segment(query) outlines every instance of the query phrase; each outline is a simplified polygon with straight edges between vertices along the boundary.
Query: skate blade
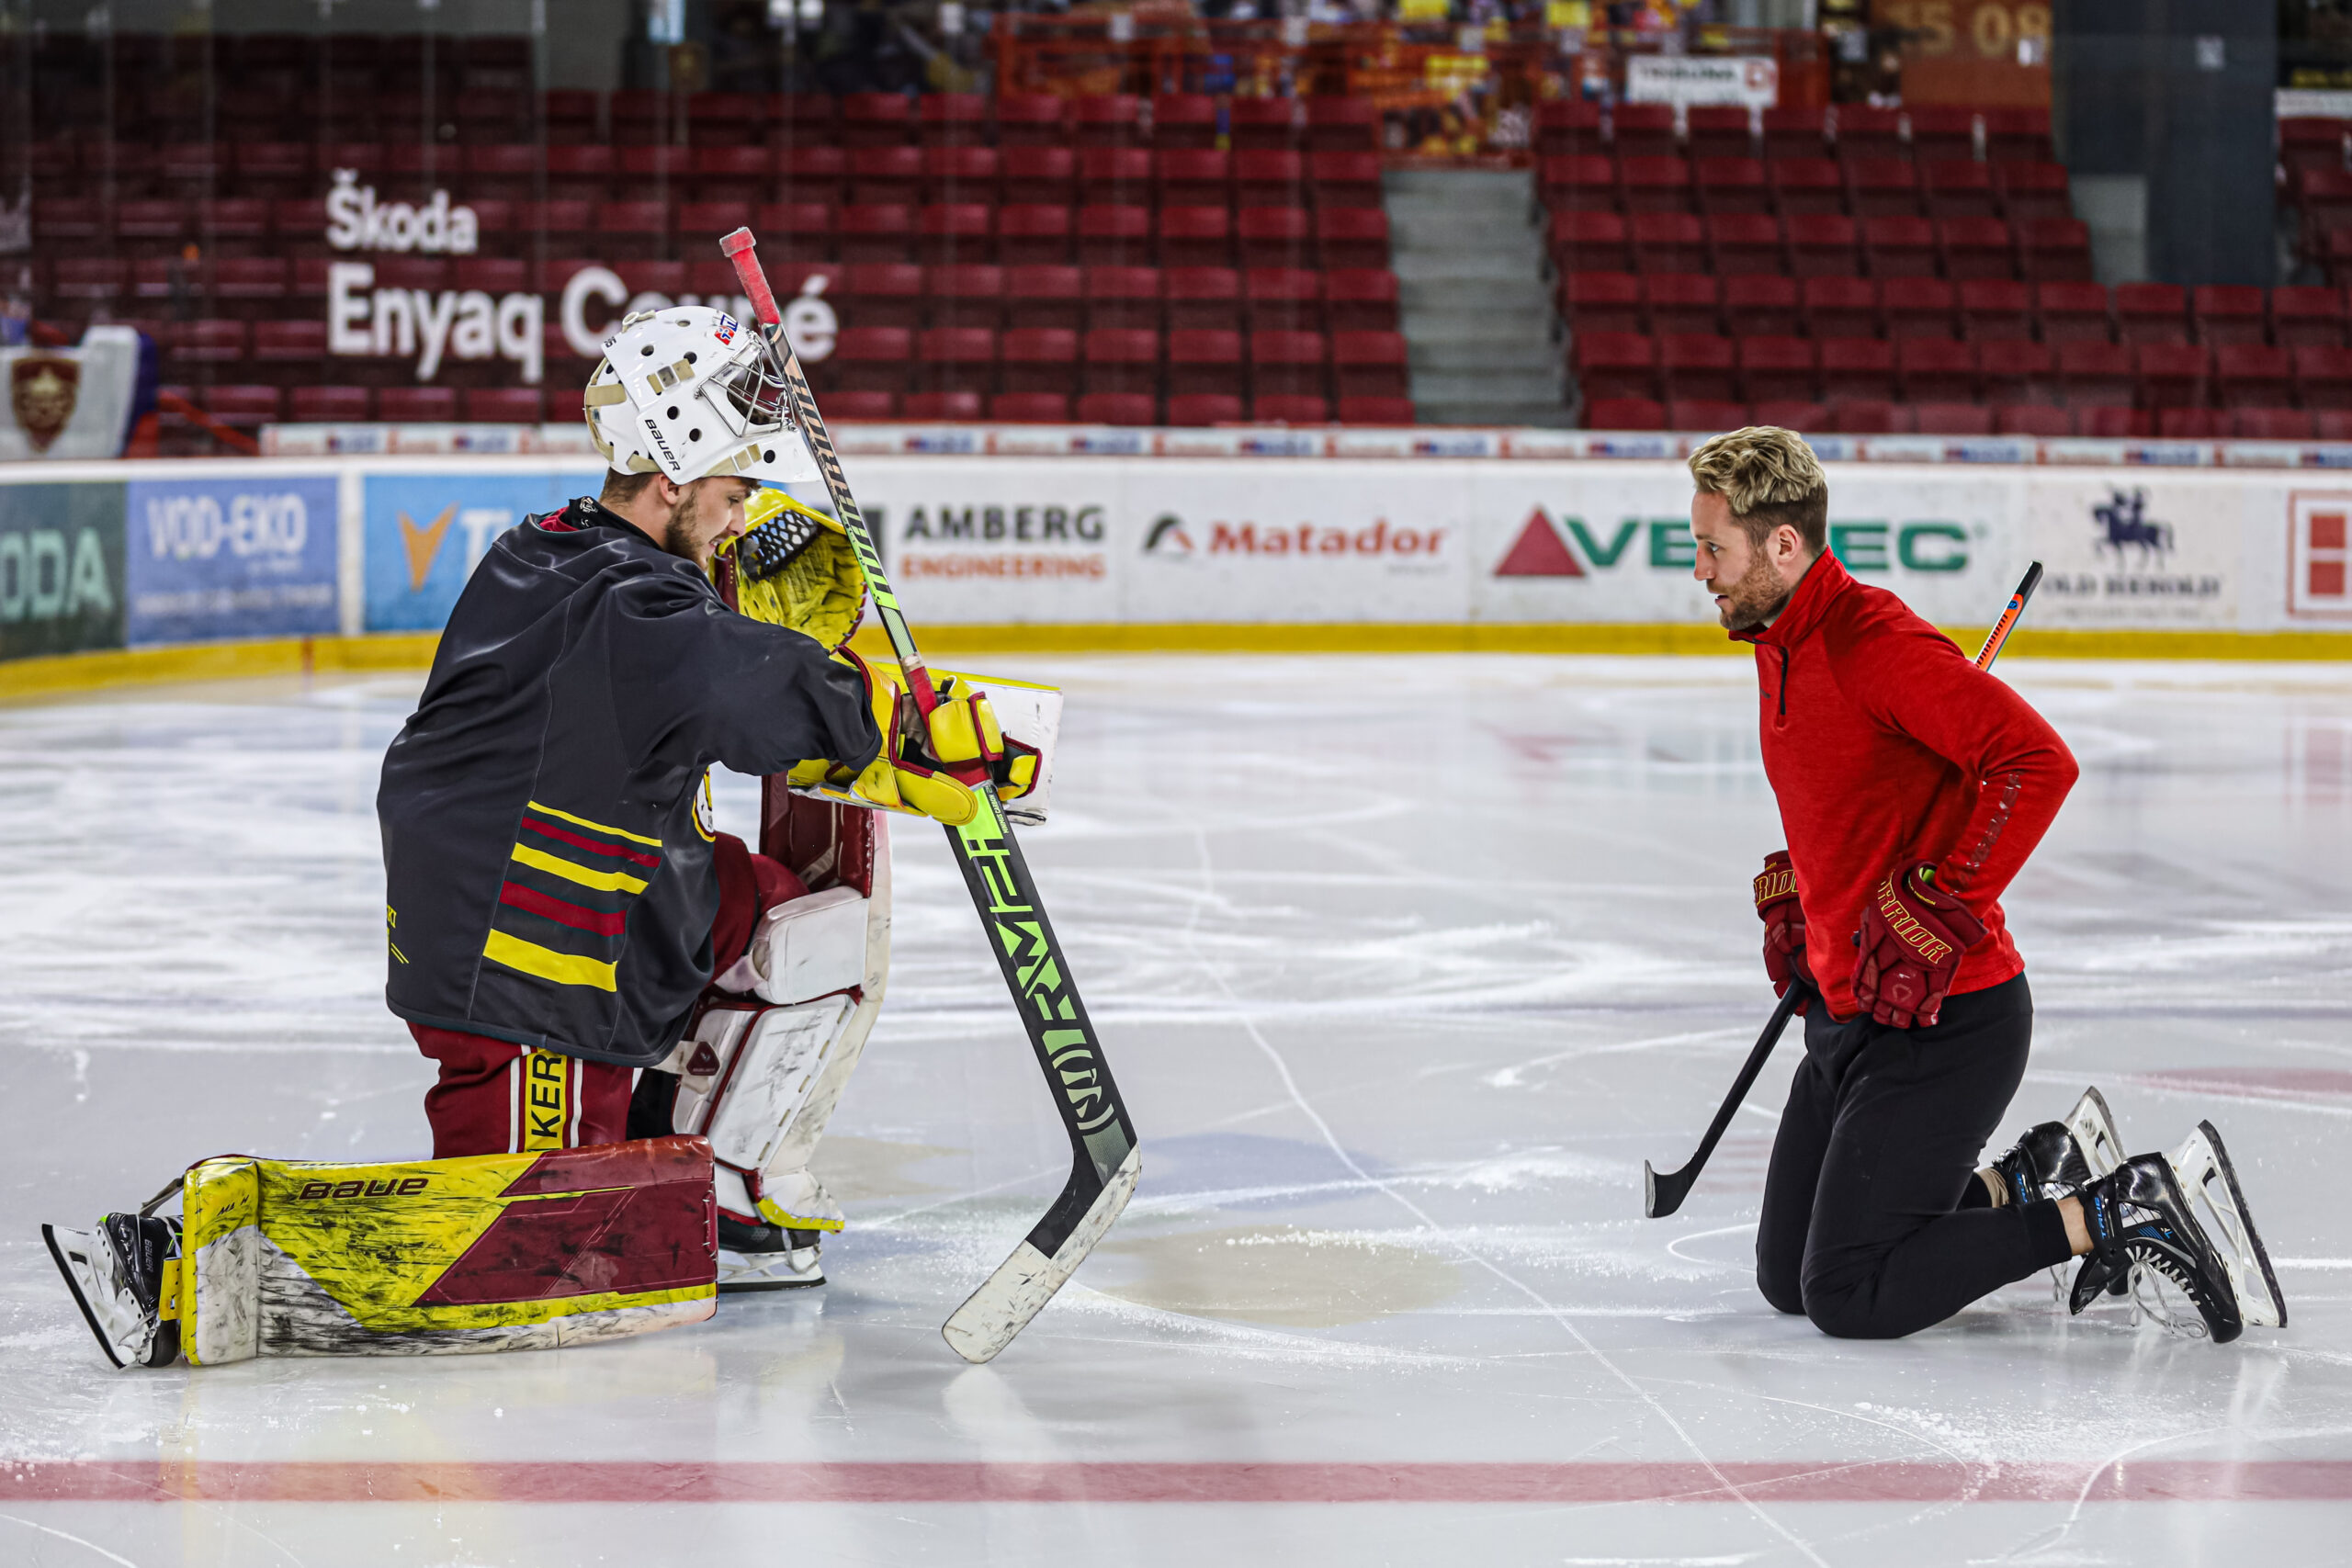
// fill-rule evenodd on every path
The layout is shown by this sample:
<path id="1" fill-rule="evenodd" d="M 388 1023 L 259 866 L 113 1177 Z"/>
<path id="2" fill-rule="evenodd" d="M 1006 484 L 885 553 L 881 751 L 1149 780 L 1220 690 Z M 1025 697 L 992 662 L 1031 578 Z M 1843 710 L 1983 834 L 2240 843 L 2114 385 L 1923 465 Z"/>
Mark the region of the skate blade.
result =
<path id="1" fill-rule="evenodd" d="M 2283 1328 L 2288 1314 L 2267 1249 L 2261 1242 L 2221 1136 L 2210 1121 L 2201 1121 L 2171 1158 L 2172 1168 L 2211 1239 L 2221 1243 L 2214 1249 L 2225 1269 L 2242 1319 L 2247 1324 Z"/>
<path id="2" fill-rule="evenodd" d="M 2118 1168 L 2126 1157 L 2116 1122 L 2103 1097 L 2095 1087 L 2086 1088 L 2064 1123 L 2081 1151 L 2094 1180 L 2104 1178 Z"/>
<path id="3" fill-rule="evenodd" d="M 826 1283 L 820 1261 L 813 1255 L 803 1266 L 795 1266 L 789 1255 L 758 1255 L 774 1260 L 753 1262 L 753 1256 L 720 1251 L 716 1291 L 722 1295 L 809 1288 Z"/>
<path id="4" fill-rule="evenodd" d="M 90 1329 L 114 1367 L 119 1370 L 145 1358 L 145 1325 L 133 1308 L 128 1326 L 122 1323 L 121 1293 L 114 1282 L 112 1265 L 101 1239 L 91 1233 L 73 1231 L 43 1224 L 40 1231 L 49 1251 Z"/>

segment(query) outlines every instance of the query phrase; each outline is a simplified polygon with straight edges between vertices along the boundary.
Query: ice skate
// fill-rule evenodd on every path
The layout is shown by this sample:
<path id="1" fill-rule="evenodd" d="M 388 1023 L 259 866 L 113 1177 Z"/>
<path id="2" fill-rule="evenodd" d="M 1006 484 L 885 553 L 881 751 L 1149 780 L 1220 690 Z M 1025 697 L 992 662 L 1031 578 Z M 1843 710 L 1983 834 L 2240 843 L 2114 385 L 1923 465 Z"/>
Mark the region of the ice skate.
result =
<path id="1" fill-rule="evenodd" d="M 2055 1200 L 2075 1194 L 2093 1180 L 2111 1173 L 2121 1161 L 2120 1140 L 2109 1108 L 2098 1089 L 2087 1087 L 2064 1122 L 2037 1124 L 1992 1167 L 2012 1204 Z M 2106 1287 L 2109 1294 L 2120 1297 L 2131 1292 L 2136 1274 L 2136 1265 L 2116 1275 Z M 2067 1300 L 2070 1288 L 2064 1268 L 2050 1270 L 2053 1294 L 2062 1303 Z"/>
<path id="2" fill-rule="evenodd" d="M 816 1286 L 825 1282 L 820 1260 L 820 1232 L 763 1224 L 749 1225 L 722 1214 L 718 1219 L 718 1289 L 721 1294 Z"/>
<path id="3" fill-rule="evenodd" d="M 120 1213 L 105 1215 L 93 1232 L 79 1232 L 44 1224 L 41 1233 L 53 1259 L 103 1350 L 118 1369 L 133 1364 L 161 1368 L 179 1359 L 180 1343 L 177 1301 L 180 1222 Z"/>
<path id="4" fill-rule="evenodd" d="M 2284 1303 L 2218 1134 L 2209 1122 L 2201 1122 L 2172 1160 L 2153 1153 L 2133 1157 L 2084 1190 L 2080 1196 L 2094 1246 L 2078 1269 L 2069 1300 L 2070 1310 L 2077 1314 L 2137 1264 L 2143 1282 L 2132 1291 L 2135 1307 L 2174 1332 L 2225 1343 L 2239 1337 L 2247 1323 L 2280 1327 L 2285 1322 Z M 2170 1309 L 2164 1297 L 2166 1285 L 2187 1296 L 2202 1325 Z M 2194 1191 L 2227 1245 L 2218 1248 L 2189 1196 Z"/>

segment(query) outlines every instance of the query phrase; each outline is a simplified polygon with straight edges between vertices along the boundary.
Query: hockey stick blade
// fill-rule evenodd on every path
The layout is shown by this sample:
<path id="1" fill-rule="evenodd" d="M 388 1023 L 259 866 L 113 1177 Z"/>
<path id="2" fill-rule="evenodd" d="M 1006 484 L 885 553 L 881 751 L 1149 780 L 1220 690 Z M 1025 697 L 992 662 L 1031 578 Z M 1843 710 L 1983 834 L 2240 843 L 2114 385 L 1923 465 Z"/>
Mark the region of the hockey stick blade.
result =
<path id="1" fill-rule="evenodd" d="M 992 782 L 984 773 L 969 786 L 981 807 L 970 822 L 945 829 L 977 911 L 994 942 L 1000 967 L 1073 1145 L 1073 1172 L 1062 1193 L 1010 1258 L 950 1318 L 942 1332 L 959 1355 L 978 1363 L 1000 1353 L 1053 1296 L 1125 1206 L 1140 1175 L 1136 1138 Z M 874 539 L 850 491 L 799 360 L 780 331 L 781 313 L 746 229 L 720 240 L 777 356 L 794 415 L 818 467 L 917 708 L 926 718 L 940 701 L 890 586 Z"/>
<path id="2" fill-rule="evenodd" d="M 1798 1008 L 1813 993 L 1800 982 L 1792 982 L 1779 1002 L 1693 1156 L 1679 1170 L 1660 1174 L 1645 1161 L 1645 1217 L 1655 1218 L 1669 1216 L 1679 1208 Z"/>
<path id="3" fill-rule="evenodd" d="M 941 1331 L 948 1345 L 965 1360 L 979 1365 L 993 1359 L 1048 1302 L 1124 1211 L 1140 1177 L 1139 1151 L 1131 1149 L 1108 1183 L 1101 1187 L 1073 1229 L 1050 1258 L 1026 1239 L 949 1318 Z M 1076 1174 L 1056 1209 L 1068 1202 L 1076 1190 Z"/>

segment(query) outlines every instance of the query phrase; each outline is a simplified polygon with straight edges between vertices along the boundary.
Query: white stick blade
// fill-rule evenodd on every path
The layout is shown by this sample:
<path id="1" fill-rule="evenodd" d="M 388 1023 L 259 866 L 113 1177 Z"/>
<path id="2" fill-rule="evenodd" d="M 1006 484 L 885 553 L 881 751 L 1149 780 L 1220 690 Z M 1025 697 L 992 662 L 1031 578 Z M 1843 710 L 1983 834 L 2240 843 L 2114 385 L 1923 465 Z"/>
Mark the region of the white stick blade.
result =
<path id="1" fill-rule="evenodd" d="M 960 1357 L 975 1365 L 988 1362 L 1010 1344 L 1065 1283 L 1127 1205 L 1139 1179 L 1139 1148 L 1131 1150 L 1072 1232 L 1050 1259 L 1024 1239 L 1009 1258 L 943 1325 L 943 1337 Z"/>

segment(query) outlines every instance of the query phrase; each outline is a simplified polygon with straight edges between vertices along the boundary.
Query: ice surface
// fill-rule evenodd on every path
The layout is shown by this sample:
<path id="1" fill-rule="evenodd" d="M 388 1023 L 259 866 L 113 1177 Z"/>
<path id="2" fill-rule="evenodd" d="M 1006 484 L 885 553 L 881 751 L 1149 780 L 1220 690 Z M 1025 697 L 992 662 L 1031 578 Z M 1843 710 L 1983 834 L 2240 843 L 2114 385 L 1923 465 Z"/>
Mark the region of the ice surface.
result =
<path id="1" fill-rule="evenodd" d="M 2352 668 L 2005 663 L 2078 750 L 2084 782 L 2007 904 L 2040 1005 L 2036 1058 L 2002 1138 L 2101 1085 L 2132 1148 L 2171 1147 L 2204 1114 L 2225 1133 L 2289 1297 L 2292 1326 L 2219 1349 L 2058 1310 L 2038 1278 L 1905 1342 L 1838 1343 L 1765 1307 L 1747 1276 L 1754 1207 L 1792 1050 L 1785 1046 L 1680 1214 L 1640 1218 L 1640 1162 L 1681 1163 L 1770 1008 L 1746 881 L 1780 836 L 1756 758 L 1753 673 L 1741 660 L 1335 659 L 994 660 L 1069 689 L 1054 822 L 1023 837 L 1146 1144 L 1140 1194 L 1079 1278 L 996 1364 L 967 1368 L 940 1343 L 937 1325 L 1022 1235 L 1067 1173 L 1068 1149 L 943 843 L 900 830 L 892 995 L 818 1165 L 851 1213 L 821 1292 L 725 1302 L 713 1324 L 620 1345 L 434 1362 L 255 1362 L 194 1372 L 108 1371 L 51 1271 L 35 1227 L 139 1202 L 189 1160 L 224 1151 L 349 1159 L 420 1154 L 428 1070 L 381 1004 L 380 877 L 372 803 L 379 753 L 414 697 L 415 678 L 182 687 L 0 711 L 0 1044 L 9 1166 L 0 1224 L 0 1563 L 469 1564 L 911 1562 L 1792 1564 L 2341 1563 L 2352 1480 L 2352 1246 L 2335 1201 L 2352 1111 Z M 721 814 L 747 827 L 752 788 L 733 781 Z"/>

